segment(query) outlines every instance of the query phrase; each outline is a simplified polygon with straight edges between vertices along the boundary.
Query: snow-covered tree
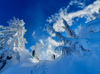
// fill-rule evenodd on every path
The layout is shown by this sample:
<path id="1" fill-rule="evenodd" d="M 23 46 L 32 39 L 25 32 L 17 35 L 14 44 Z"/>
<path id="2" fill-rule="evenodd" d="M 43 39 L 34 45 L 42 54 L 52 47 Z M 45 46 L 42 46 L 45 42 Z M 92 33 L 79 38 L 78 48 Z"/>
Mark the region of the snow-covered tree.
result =
<path id="1" fill-rule="evenodd" d="M 30 48 L 32 51 L 32 56 L 38 60 L 40 59 L 40 51 L 43 47 L 43 44 L 37 43 L 35 43 L 37 44 L 30 47 Z"/>
<path id="2" fill-rule="evenodd" d="M 0 65 L 0 69 L 1 69 L 5 66 L 8 61 L 9 60 L 14 59 L 18 60 L 19 63 L 20 61 L 21 55 L 20 57 L 21 54 L 20 53 L 21 51 L 25 51 L 25 43 L 27 43 L 26 38 L 25 40 L 24 35 L 26 31 L 24 25 L 25 24 L 23 20 L 20 20 L 15 18 L 12 20 L 8 21 L 9 26 L 5 27 L 4 26 L 0 26 L 0 63 L 3 63 Z"/>
<path id="3" fill-rule="evenodd" d="M 48 25 L 47 28 L 47 30 L 54 34 L 56 34 L 54 35 L 60 39 L 60 40 L 64 42 L 65 43 L 61 46 L 59 46 L 55 48 L 55 52 L 57 52 L 61 51 L 62 53 L 62 55 L 66 56 L 64 55 L 68 55 L 74 52 L 75 50 L 75 52 L 79 52 L 80 54 L 81 50 L 83 52 L 89 52 L 89 50 L 85 49 L 81 43 L 80 40 L 83 41 L 88 42 L 88 39 L 82 39 L 78 38 L 78 37 L 75 33 L 75 32 L 71 30 L 71 29 L 67 23 L 68 22 L 64 19 L 61 19 L 64 21 L 62 23 L 66 26 L 64 27 L 66 32 L 67 32 L 69 36 L 67 37 L 66 35 L 66 37 L 61 34 L 60 32 L 56 32 L 52 27 Z"/>

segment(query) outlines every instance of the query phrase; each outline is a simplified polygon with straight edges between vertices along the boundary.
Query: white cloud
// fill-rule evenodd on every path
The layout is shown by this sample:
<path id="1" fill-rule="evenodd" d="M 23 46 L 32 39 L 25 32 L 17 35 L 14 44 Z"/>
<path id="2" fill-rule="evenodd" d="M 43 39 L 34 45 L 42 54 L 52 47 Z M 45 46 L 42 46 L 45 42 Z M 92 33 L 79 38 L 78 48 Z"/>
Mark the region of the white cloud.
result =
<path id="1" fill-rule="evenodd" d="M 50 37 L 48 37 L 47 41 L 49 45 L 48 44 L 48 48 L 51 48 L 51 46 L 56 46 L 56 47 L 60 45 L 60 43 L 54 40 Z"/>
<path id="2" fill-rule="evenodd" d="M 44 40 L 40 39 L 39 40 L 42 45 L 44 45 L 43 41 Z"/>
<path id="3" fill-rule="evenodd" d="M 83 3 L 79 1 L 71 1 L 67 7 L 68 9 L 71 5 L 76 4 L 78 4 L 76 5 L 80 7 L 78 8 L 84 8 L 85 7 L 85 3 Z"/>
<path id="4" fill-rule="evenodd" d="M 35 39 L 35 30 L 32 35 Z"/>
<path id="5" fill-rule="evenodd" d="M 72 2 L 68 5 L 69 6 L 64 9 L 61 8 L 58 13 L 56 13 L 47 19 L 47 20 L 49 23 L 53 23 L 53 26 L 53 27 L 56 31 L 61 32 L 65 31 L 63 27 L 62 18 L 64 18 L 70 26 L 72 25 L 74 21 L 73 18 L 77 17 L 80 18 L 84 18 L 82 17 L 86 18 L 86 22 L 88 22 L 92 19 L 90 19 L 91 16 L 94 20 L 95 18 L 94 19 L 92 15 L 94 12 L 99 13 L 98 11 L 100 7 L 100 1 L 98 0 L 99 1 L 95 1 L 94 3 L 89 5 L 82 10 L 77 11 L 75 12 L 67 13 L 67 9 L 70 8 L 68 7 L 74 3 L 77 3 L 83 6 L 83 7 L 86 5 L 77 1 L 76 2 Z M 52 22 L 56 22 L 54 23 Z M 51 22 L 51 20 L 52 20 L 52 21 Z"/>
<path id="6" fill-rule="evenodd" d="M 57 55 L 54 51 L 55 47 L 57 47 L 63 44 L 61 43 L 63 42 L 58 42 L 53 39 L 50 37 L 47 38 L 47 39 L 43 41 L 45 45 L 44 44 L 44 48 L 41 52 L 42 59 L 45 59 L 43 58 L 50 60 L 51 60 L 52 54 L 56 54 L 58 57 L 59 55 L 58 53 Z M 42 41 L 41 40 L 41 42 L 42 42 Z"/>

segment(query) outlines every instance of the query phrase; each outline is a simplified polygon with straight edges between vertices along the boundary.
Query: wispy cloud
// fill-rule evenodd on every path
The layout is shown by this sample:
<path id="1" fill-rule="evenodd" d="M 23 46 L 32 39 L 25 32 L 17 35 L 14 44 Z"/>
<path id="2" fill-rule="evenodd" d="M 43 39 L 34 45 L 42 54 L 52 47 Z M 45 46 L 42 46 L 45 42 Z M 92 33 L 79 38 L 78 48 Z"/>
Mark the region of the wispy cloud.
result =
<path id="1" fill-rule="evenodd" d="M 81 1 L 73 0 L 75 1 L 71 1 L 67 7 L 67 10 L 71 5 L 76 4 L 78 4 L 76 5 L 80 8 L 84 8 L 85 7 L 85 3 L 79 2 Z"/>
<path id="2" fill-rule="evenodd" d="M 35 30 L 32 35 L 35 39 Z"/>
<path id="3" fill-rule="evenodd" d="M 43 40 L 41 39 L 39 40 L 42 45 L 44 45 Z"/>

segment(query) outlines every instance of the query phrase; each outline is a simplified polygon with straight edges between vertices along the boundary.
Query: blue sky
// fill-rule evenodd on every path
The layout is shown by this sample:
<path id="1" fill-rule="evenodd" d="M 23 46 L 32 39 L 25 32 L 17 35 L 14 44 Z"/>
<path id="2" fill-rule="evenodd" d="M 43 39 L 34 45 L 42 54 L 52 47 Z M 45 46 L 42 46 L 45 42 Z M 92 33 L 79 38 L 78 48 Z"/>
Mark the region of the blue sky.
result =
<path id="1" fill-rule="evenodd" d="M 10 19 L 12 19 L 14 15 L 17 18 L 22 19 L 24 20 L 26 24 L 25 25 L 25 26 L 27 30 L 26 34 L 25 35 L 26 40 L 27 38 L 28 44 L 26 44 L 26 48 L 28 48 L 37 42 L 38 39 L 33 40 L 35 39 L 32 36 L 33 31 L 37 31 L 37 36 L 41 38 L 42 33 L 40 27 L 42 27 L 43 28 L 45 24 L 47 18 L 56 12 L 62 7 L 67 6 L 67 5 L 69 2 L 70 1 L 62 0 L 64 1 L 60 0 L 0 0 L 0 23 L 1 25 L 5 25 L 5 26 L 9 24 L 5 23 Z"/>
<path id="2" fill-rule="evenodd" d="M 8 24 L 6 23 L 8 20 L 13 18 L 13 16 L 20 19 L 23 19 L 25 23 L 25 27 L 27 30 L 26 35 L 25 33 L 25 37 L 28 42 L 28 44 L 26 44 L 26 47 L 27 49 L 33 45 L 37 42 L 38 42 L 38 40 L 43 38 L 47 38 L 48 35 L 50 35 L 46 32 L 42 30 L 44 30 L 47 18 L 54 14 L 58 12 L 60 8 L 64 8 L 67 7 L 70 1 L 71 0 L 0 0 L 0 24 L 3 25 L 7 26 Z M 74 7 L 77 5 L 73 5 L 75 6 L 70 6 L 69 10 L 68 8 L 68 13 L 75 11 L 77 11 L 83 9 L 83 8 Z M 89 3 L 90 4 L 94 2 L 94 0 L 78 0 L 81 2 L 85 3 L 86 7 Z M 36 35 L 35 33 L 35 36 L 37 38 L 32 37 L 32 35 L 35 30 Z M 73 24 L 72 28 L 76 27 Z"/>

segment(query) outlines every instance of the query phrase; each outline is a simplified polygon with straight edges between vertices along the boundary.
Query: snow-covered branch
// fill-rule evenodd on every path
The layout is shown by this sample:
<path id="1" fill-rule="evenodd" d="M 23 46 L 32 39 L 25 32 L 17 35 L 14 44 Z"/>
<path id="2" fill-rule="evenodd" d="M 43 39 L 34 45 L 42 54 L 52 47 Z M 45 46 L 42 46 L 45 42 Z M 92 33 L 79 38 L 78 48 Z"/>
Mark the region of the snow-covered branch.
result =
<path id="1" fill-rule="evenodd" d="M 66 32 L 68 32 L 68 35 L 72 38 L 77 38 L 77 36 L 74 31 L 73 32 L 67 23 L 67 22 L 63 17 L 63 24 L 66 26 L 64 27 Z"/>

